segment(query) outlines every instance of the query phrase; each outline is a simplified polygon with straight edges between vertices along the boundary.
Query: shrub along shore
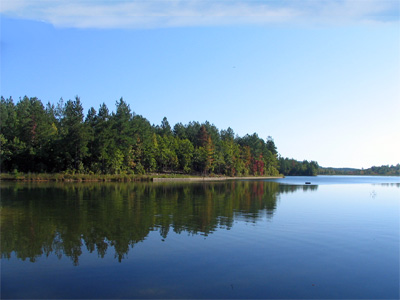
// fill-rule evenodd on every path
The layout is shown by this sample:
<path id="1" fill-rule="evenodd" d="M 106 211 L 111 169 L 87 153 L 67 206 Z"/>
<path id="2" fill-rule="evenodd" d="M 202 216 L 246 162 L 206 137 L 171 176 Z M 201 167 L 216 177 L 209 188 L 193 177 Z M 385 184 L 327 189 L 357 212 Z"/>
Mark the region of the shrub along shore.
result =
<path id="1" fill-rule="evenodd" d="M 284 176 L 238 176 L 234 177 L 224 176 L 217 176 L 212 174 L 208 176 L 176 174 L 153 174 L 139 175 L 117 174 L 79 174 L 57 173 L 53 174 L 47 173 L 25 173 L 16 172 L 12 173 L 0 173 L 0 181 L 30 181 L 39 182 L 43 181 L 48 182 L 48 181 L 63 182 L 152 182 L 166 182 L 183 181 L 187 182 L 210 181 L 235 180 L 243 179 L 250 180 L 276 178 L 280 178 Z"/>

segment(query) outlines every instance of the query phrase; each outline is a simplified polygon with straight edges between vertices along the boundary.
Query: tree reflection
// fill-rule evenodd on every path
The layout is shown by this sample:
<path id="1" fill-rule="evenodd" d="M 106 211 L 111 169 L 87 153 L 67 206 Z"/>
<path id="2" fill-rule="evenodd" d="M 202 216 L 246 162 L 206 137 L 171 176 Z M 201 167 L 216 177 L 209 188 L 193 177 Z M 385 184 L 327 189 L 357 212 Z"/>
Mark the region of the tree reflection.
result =
<path id="1" fill-rule="evenodd" d="M 317 185 L 307 187 L 283 185 L 274 182 L 258 181 L 233 181 L 229 182 L 173 184 L 153 183 L 69 183 L 60 184 L 52 183 L 1 183 L 1 258 L 10 258 L 13 251 L 18 259 L 35 262 L 37 258 L 53 253 L 60 258 L 64 255 L 70 258 L 77 266 L 84 246 L 90 252 L 96 252 L 102 259 L 110 247 L 114 248 L 116 257 L 120 262 L 138 242 L 143 241 L 151 231 L 158 231 L 165 240 L 171 230 L 176 233 L 202 234 L 208 235 L 220 228 L 231 229 L 234 219 L 239 217 L 247 222 L 255 222 L 266 216 L 271 219 L 275 210 L 280 193 L 289 193 L 301 188 L 316 189 Z"/>

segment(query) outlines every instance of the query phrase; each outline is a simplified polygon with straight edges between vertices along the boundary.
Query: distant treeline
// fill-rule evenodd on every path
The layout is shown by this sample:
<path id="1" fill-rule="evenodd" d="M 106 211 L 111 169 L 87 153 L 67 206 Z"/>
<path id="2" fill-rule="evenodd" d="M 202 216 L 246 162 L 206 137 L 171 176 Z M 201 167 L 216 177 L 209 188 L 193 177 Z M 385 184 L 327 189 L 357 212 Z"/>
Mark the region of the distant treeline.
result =
<path id="1" fill-rule="evenodd" d="M 366 169 L 339 168 L 326 168 L 320 167 L 318 171 L 320 175 L 375 175 L 396 176 L 400 176 L 400 164 L 396 164 L 398 165 L 392 165 L 374 166 L 370 168 Z"/>
<path id="2" fill-rule="evenodd" d="M 272 138 L 262 139 L 256 133 L 238 137 L 231 128 L 220 130 L 207 121 L 205 123 L 191 122 L 185 125 L 178 123 L 172 128 L 165 117 L 159 125 L 151 125 L 147 119 L 132 112 L 129 105 L 121 98 L 116 104 L 115 112 L 110 112 L 105 103 L 101 104 L 97 112 L 92 106 L 85 117 L 79 97 L 65 102 L 61 99 L 56 105 L 48 103 L 45 107 L 37 97 L 29 98 L 25 96 L 15 104 L 12 98 L 5 99 L 1 96 L 0 113 L 0 140 L 1 144 L 0 165 L 2 172 L 11 172 L 54 173 L 59 172 L 89 174 L 143 174 L 155 172 L 168 173 L 203 174 L 203 175 L 218 174 L 230 176 L 251 175 L 279 175 L 279 165 L 277 149 Z"/>
<path id="3" fill-rule="evenodd" d="M 319 166 L 317 162 L 313 161 L 309 162 L 306 160 L 302 161 L 297 161 L 293 159 L 283 158 L 284 157 L 279 157 L 279 168 L 280 172 L 284 175 L 291 176 L 296 176 L 300 175 L 305 176 L 314 176 L 318 175 Z"/>

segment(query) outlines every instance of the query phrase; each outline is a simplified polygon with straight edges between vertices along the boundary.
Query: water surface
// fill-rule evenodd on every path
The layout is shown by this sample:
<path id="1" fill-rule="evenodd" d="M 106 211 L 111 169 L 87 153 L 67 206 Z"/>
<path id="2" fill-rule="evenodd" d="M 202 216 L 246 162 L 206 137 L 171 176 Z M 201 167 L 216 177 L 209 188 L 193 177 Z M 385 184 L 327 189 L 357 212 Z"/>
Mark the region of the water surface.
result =
<path id="1" fill-rule="evenodd" d="M 169 184 L 153 183 L 15 183 L 1 182 L 1 298 L 212 298 L 349 299 L 378 299 L 399 298 L 399 223 L 400 177 L 347 177 L 319 176 L 289 178 L 273 181 L 241 181 Z"/>

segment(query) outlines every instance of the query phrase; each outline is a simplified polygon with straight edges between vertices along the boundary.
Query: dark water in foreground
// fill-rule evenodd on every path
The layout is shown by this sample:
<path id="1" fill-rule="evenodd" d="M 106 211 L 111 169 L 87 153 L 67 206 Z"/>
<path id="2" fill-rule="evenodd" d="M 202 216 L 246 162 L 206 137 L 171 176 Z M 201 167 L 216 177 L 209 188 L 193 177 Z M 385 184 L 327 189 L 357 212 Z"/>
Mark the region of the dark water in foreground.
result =
<path id="1" fill-rule="evenodd" d="M 221 298 L 344 299 L 399 298 L 399 257 L 400 177 L 359 177 L 319 176 L 286 178 L 278 181 L 241 181 L 175 184 L 138 183 L 43 183 L 39 184 L 1 182 L 1 298 Z"/>

